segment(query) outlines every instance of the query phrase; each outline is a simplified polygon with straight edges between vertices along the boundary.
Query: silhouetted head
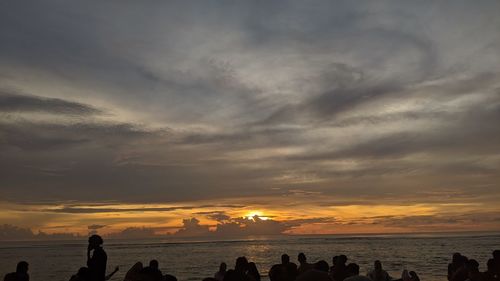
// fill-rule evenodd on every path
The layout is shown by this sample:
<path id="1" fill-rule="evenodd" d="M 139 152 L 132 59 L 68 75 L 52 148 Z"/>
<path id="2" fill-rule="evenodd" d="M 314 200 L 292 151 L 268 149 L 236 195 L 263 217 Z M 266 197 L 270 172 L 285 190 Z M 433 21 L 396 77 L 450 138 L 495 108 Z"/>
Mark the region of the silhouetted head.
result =
<path id="1" fill-rule="evenodd" d="M 158 261 L 153 259 L 153 261 L 152 259 L 149 263 L 149 267 L 151 268 L 158 269 L 159 267 L 159 263 Z"/>
<path id="2" fill-rule="evenodd" d="M 164 277 L 164 281 L 177 281 L 177 278 L 175 276 L 168 274 L 167 273 Z"/>
<path id="3" fill-rule="evenodd" d="M 283 254 L 281 257 L 282 264 L 288 264 L 290 260 L 290 258 L 287 254 Z"/>
<path id="4" fill-rule="evenodd" d="M 343 264 L 345 265 L 348 259 L 346 255 L 340 255 L 339 257 L 338 255 L 337 261 L 336 259 L 337 264 Z"/>
<path id="5" fill-rule="evenodd" d="M 463 255 L 461 256 L 461 260 L 460 264 L 463 265 L 467 264 L 468 260 L 469 261 L 468 257 L 467 257 Z"/>
<path id="6" fill-rule="evenodd" d="M 492 272 L 495 271 L 496 263 L 495 265 L 495 260 L 493 259 L 489 259 L 487 262 L 487 270 L 488 272 Z"/>
<path id="7" fill-rule="evenodd" d="M 29 264 L 25 261 L 21 261 L 17 264 L 16 271 L 18 273 L 22 273 L 26 274 L 28 271 Z"/>
<path id="8" fill-rule="evenodd" d="M 332 262 L 334 266 L 337 264 L 338 256 L 334 256 L 333 258 L 332 256 Z"/>
<path id="9" fill-rule="evenodd" d="M 466 264 L 467 270 L 470 272 L 478 272 L 479 264 L 476 260 L 472 259 L 470 259 Z"/>
<path id="10" fill-rule="evenodd" d="M 382 270 L 382 265 L 380 261 L 378 260 L 377 259 L 374 263 L 374 266 L 375 270 L 379 271 Z"/>
<path id="11" fill-rule="evenodd" d="M 298 256 L 298 261 L 301 263 L 305 263 L 307 259 L 306 258 L 305 254 L 303 253 L 299 253 Z"/>
<path id="12" fill-rule="evenodd" d="M 255 263 L 253 262 L 249 262 L 248 265 L 248 271 L 255 274 L 258 274 L 258 270 Z"/>
<path id="13" fill-rule="evenodd" d="M 454 253 L 452 257 L 452 263 L 455 263 L 456 264 L 461 262 L 462 255 L 461 254 L 457 252 L 458 253 Z"/>
<path id="14" fill-rule="evenodd" d="M 314 269 L 319 271 L 328 272 L 329 268 L 329 266 L 327 262 L 323 260 L 321 260 L 317 262 L 314 265 Z"/>
<path id="15" fill-rule="evenodd" d="M 244 256 L 242 257 L 238 257 L 236 261 L 235 268 L 236 271 L 245 272 L 247 270 L 248 266 L 248 260 Z"/>
<path id="16" fill-rule="evenodd" d="M 420 279 L 418 275 L 417 275 L 415 271 L 411 271 L 410 270 L 409 275 L 411 278 L 411 280 L 416 281 L 420 281 Z"/>
<path id="17" fill-rule="evenodd" d="M 90 236 L 88 240 L 90 246 L 94 249 L 102 245 L 103 244 L 103 240 L 101 236 L 95 234 L 91 236 Z"/>
<path id="18" fill-rule="evenodd" d="M 77 275 L 81 277 L 85 280 L 89 279 L 89 276 L 90 272 L 88 268 L 86 267 L 82 267 L 78 270 Z"/>
<path id="19" fill-rule="evenodd" d="M 500 250 L 494 250 L 492 253 L 494 259 L 496 260 L 500 260 Z"/>
<path id="20" fill-rule="evenodd" d="M 359 275 L 359 265 L 358 265 L 355 263 L 351 263 L 347 265 L 347 272 L 349 276 L 354 276 Z"/>
<path id="21" fill-rule="evenodd" d="M 227 264 L 223 262 L 222 262 L 219 267 L 219 272 L 226 272 L 227 268 Z"/>

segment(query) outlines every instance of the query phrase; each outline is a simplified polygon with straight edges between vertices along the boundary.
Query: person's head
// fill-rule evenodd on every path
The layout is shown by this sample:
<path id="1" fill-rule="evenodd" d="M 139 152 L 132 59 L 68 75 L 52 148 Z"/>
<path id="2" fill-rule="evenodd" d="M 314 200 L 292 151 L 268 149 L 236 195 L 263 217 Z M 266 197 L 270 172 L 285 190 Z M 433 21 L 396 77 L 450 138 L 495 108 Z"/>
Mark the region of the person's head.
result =
<path id="1" fill-rule="evenodd" d="M 283 254 L 281 257 L 282 264 L 288 264 L 290 260 L 290 258 L 287 254 Z"/>
<path id="2" fill-rule="evenodd" d="M 337 264 L 341 264 L 345 265 L 348 259 L 346 255 L 342 255 L 338 256 L 338 257 L 336 261 Z"/>
<path id="3" fill-rule="evenodd" d="M 236 271 L 245 272 L 247 270 L 248 266 L 248 259 L 247 261 L 246 257 L 242 256 L 243 257 L 238 257 L 236 261 L 235 268 Z"/>
<path id="4" fill-rule="evenodd" d="M 174 276 L 169 274 L 165 274 L 164 277 L 164 281 L 177 281 L 177 278 Z"/>
<path id="5" fill-rule="evenodd" d="M 463 266 L 467 264 L 469 260 L 468 257 L 467 257 L 463 255 L 462 255 L 460 259 L 460 263 L 458 264 L 461 264 Z"/>
<path id="6" fill-rule="evenodd" d="M 19 273 L 27 273 L 28 271 L 29 264 L 25 261 L 21 261 L 17 264 L 16 268 L 16 272 Z"/>
<path id="7" fill-rule="evenodd" d="M 494 250 L 492 253 L 494 259 L 496 260 L 500 260 L 500 250 Z"/>
<path id="8" fill-rule="evenodd" d="M 88 240 L 89 244 L 90 247 L 94 249 L 101 246 L 103 244 L 103 240 L 101 236 L 95 234 L 91 236 L 90 236 Z"/>
<path id="9" fill-rule="evenodd" d="M 225 272 L 227 268 L 227 264 L 223 262 L 222 262 L 219 267 L 219 271 L 221 272 Z"/>
<path id="10" fill-rule="evenodd" d="M 77 274 L 78 276 L 83 277 L 84 280 L 88 279 L 90 272 L 88 268 L 86 267 L 82 267 L 78 270 Z"/>
<path id="11" fill-rule="evenodd" d="M 411 271 L 410 270 L 409 275 L 412 281 L 420 281 L 420 279 L 416 272 L 415 271 Z"/>
<path id="12" fill-rule="evenodd" d="M 351 263 L 347 265 L 347 272 L 349 276 L 354 276 L 359 275 L 359 265 L 358 265 L 355 263 Z"/>
<path id="13" fill-rule="evenodd" d="M 379 271 L 382 270 L 382 265 L 380 261 L 378 260 L 377 259 L 374 263 L 374 266 L 375 270 Z"/>
<path id="14" fill-rule="evenodd" d="M 333 256 L 332 259 L 332 264 L 335 266 L 337 264 L 338 256 Z"/>
<path id="15" fill-rule="evenodd" d="M 469 272 L 474 273 L 478 272 L 479 270 L 479 264 L 476 260 L 472 259 L 471 259 L 466 263 L 466 267 Z"/>
<path id="16" fill-rule="evenodd" d="M 488 272 L 492 272 L 495 271 L 496 263 L 495 265 L 495 260 L 493 259 L 489 259 L 487 262 L 487 270 Z"/>
<path id="17" fill-rule="evenodd" d="M 462 255 L 459 253 L 457 252 L 453 254 L 452 259 L 452 263 L 460 263 Z"/>
<path id="18" fill-rule="evenodd" d="M 249 262 L 248 265 L 248 271 L 254 273 L 258 273 L 258 270 L 255 263 L 253 262 Z"/>
<path id="19" fill-rule="evenodd" d="M 314 265 L 314 269 L 319 271 L 328 272 L 329 268 L 329 266 L 327 262 L 323 260 L 321 260 L 317 262 Z"/>
<path id="20" fill-rule="evenodd" d="M 159 267 L 159 262 L 156 260 L 154 259 L 149 262 L 149 267 L 154 269 L 158 269 Z"/>
<path id="21" fill-rule="evenodd" d="M 307 259 L 306 258 L 305 254 L 303 253 L 299 253 L 298 256 L 298 261 L 301 263 L 305 263 Z"/>

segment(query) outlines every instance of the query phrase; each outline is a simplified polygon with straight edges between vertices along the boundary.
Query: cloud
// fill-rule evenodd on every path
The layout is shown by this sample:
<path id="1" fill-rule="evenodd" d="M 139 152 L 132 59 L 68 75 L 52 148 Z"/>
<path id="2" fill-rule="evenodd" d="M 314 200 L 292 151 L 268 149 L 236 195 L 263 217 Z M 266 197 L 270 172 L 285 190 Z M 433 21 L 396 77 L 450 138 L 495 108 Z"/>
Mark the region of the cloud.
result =
<path id="1" fill-rule="evenodd" d="M 18 0 L 0 4 L 0 63 L 0 176 L 2 180 L 1 197 L 9 203 L 74 202 L 81 204 L 43 208 L 44 223 L 54 223 L 51 219 L 114 212 L 171 212 L 190 209 L 188 202 L 210 202 L 202 215 L 221 223 L 221 231 L 255 233 L 288 231 L 291 226 L 278 219 L 269 221 L 239 221 L 220 211 L 218 203 L 226 200 L 244 205 L 256 198 L 267 198 L 265 207 L 274 207 L 273 202 L 293 197 L 303 204 L 339 204 L 381 202 L 389 205 L 406 200 L 414 202 L 482 202 L 487 209 L 498 196 L 500 132 L 495 120 L 500 119 L 500 57 L 496 48 L 500 43 L 498 2 L 466 3 L 403 2 L 393 3 L 315 1 L 314 5 L 293 0 L 279 3 L 262 2 L 234 3 L 134 2 L 124 3 L 89 1 L 78 3 L 44 3 L 28 4 Z M 87 202 L 103 203 L 111 200 L 125 204 L 143 204 L 144 208 L 117 209 L 107 206 L 86 207 Z M 451 190 L 461 197 L 425 196 Z M 186 234 L 206 231 L 192 221 Z M 32 213 L 23 212 L 23 221 L 34 221 Z"/>
<path id="2" fill-rule="evenodd" d="M 205 215 L 208 218 L 212 220 L 214 220 L 218 222 L 222 222 L 230 220 L 231 218 L 230 216 L 225 213 L 227 212 L 221 211 L 208 211 L 204 212 L 197 212 L 193 214 Z"/>
<path id="3" fill-rule="evenodd" d="M 77 234 L 67 233 L 55 233 L 49 234 L 39 231 L 37 234 L 33 233 L 31 229 L 27 228 L 18 227 L 13 225 L 7 224 L 0 225 L 0 241 L 11 241 L 34 240 L 65 240 L 84 239 Z"/>
<path id="4" fill-rule="evenodd" d="M 100 114 L 104 112 L 92 106 L 76 102 L 73 102 L 56 98 L 48 98 L 44 97 L 15 94 L 9 93 L 4 91 L 0 91 L 0 112 L 46 112 L 56 114 L 78 115 L 82 116 Z"/>
<path id="5" fill-rule="evenodd" d="M 218 222 L 214 229 L 211 231 L 208 225 L 201 225 L 199 220 L 195 218 L 187 219 L 183 219 L 183 227 L 173 234 L 174 236 L 187 237 L 215 237 L 219 238 L 240 237 L 267 235 L 281 235 L 286 233 L 286 231 L 303 224 L 326 223 L 330 223 L 335 220 L 332 218 L 313 218 L 279 221 L 271 219 L 264 219 L 256 215 L 250 218 L 244 217 L 230 218 L 222 213 L 223 219 L 217 220 L 222 215 L 218 213 L 214 219 L 213 214 L 208 214 L 208 217 L 216 220 Z"/>
<path id="6" fill-rule="evenodd" d="M 204 225 L 201 225 L 199 220 L 195 218 L 191 218 L 189 219 L 183 219 L 182 224 L 183 222 L 183 227 L 173 234 L 180 237 L 201 237 L 210 235 L 211 233 L 208 226 Z"/>
<path id="7" fill-rule="evenodd" d="M 115 239 L 137 239 L 154 238 L 159 237 L 156 233 L 155 229 L 151 228 L 143 227 L 128 227 L 123 230 L 118 232 L 109 234 L 105 236 L 106 238 Z"/>

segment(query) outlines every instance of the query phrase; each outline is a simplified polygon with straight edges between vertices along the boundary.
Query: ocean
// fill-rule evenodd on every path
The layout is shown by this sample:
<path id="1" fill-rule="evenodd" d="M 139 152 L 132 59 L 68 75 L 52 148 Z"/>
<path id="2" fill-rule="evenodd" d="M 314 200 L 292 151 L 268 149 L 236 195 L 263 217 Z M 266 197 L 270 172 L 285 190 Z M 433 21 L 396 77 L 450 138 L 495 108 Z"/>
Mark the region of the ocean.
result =
<path id="1" fill-rule="evenodd" d="M 431 281 L 446 280 L 447 266 L 454 251 L 475 259 L 480 263 L 480 270 L 485 270 L 487 261 L 494 249 L 500 249 L 500 233 L 472 233 L 464 234 L 379 235 L 351 236 L 294 236 L 272 237 L 253 237 L 248 239 L 220 241 L 180 241 L 158 240 L 105 240 L 104 247 L 108 255 L 108 273 L 117 265 L 121 270 L 110 280 L 122 280 L 128 269 L 137 261 L 147 264 L 150 259 L 159 260 L 161 272 L 172 274 L 180 280 L 201 280 L 206 277 L 212 277 L 221 262 L 226 262 L 229 268 L 233 268 L 235 259 L 240 256 L 246 256 L 249 261 L 255 262 L 264 280 L 268 280 L 267 275 L 268 269 L 274 264 L 279 263 L 281 254 L 286 253 L 290 256 L 292 261 L 297 263 L 297 255 L 301 252 L 305 253 L 310 263 L 323 259 L 330 264 L 333 256 L 343 254 L 348 255 L 348 262 L 355 262 L 360 265 L 361 274 L 366 274 L 373 266 L 373 260 L 380 259 L 384 267 L 393 277 L 400 277 L 402 269 L 415 270 L 423 281 Z M 30 242 L 0 242 L 0 276 L 15 270 L 16 263 L 21 260 L 27 260 L 30 265 L 29 273 L 32 281 L 66 281 L 82 266 L 86 264 L 86 241 L 34 241 Z"/>

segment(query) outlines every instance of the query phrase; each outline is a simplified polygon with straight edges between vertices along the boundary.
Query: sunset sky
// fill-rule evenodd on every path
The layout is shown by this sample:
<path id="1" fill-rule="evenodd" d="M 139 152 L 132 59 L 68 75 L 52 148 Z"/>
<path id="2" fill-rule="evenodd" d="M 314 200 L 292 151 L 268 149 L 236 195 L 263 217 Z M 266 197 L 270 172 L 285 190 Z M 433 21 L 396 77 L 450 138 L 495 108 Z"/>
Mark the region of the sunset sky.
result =
<path id="1" fill-rule="evenodd" d="M 1 1 L 0 6 L 0 218 L 0 239 L 16 238 L 30 228 L 33 232 L 119 235 L 145 237 L 168 233 L 180 236 L 240 236 L 274 234 L 372 233 L 500 230 L 500 1 L 69 1 L 55 1 Z"/>

